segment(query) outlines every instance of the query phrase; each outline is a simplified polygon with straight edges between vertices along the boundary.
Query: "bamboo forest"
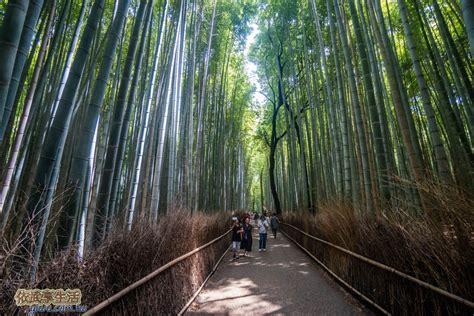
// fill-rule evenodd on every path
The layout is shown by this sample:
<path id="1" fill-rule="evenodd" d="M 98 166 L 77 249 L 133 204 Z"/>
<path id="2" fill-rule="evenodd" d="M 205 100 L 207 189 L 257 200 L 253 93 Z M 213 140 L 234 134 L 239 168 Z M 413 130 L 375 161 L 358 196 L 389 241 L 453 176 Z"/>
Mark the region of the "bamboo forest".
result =
<path id="1" fill-rule="evenodd" d="M 210 314 L 391 315 L 473 315 L 474 302 L 474 0 L 1 0 L 0 5 L 0 314 L 40 313 L 37 306 L 69 306 L 69 313 L 124 315 Z M 79 302 L 47 300 L 46 290 L 79 289 Z M 238 240 L 241 249 L 228 248 L 238 226 L 251 232 Z M 218 280 L 230 285 L 216 288 Z"/>

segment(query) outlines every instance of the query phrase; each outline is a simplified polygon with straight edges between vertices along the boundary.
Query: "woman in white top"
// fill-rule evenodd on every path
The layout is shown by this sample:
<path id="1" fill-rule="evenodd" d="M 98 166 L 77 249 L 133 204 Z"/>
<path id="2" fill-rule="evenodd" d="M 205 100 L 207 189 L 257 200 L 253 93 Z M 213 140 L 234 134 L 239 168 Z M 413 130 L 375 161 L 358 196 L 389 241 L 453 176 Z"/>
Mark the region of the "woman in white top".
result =
<path id="1" fill-rule="evenodd" d="M 264 251 L 266 251 L 267 230 L 269 228 L 269 224 L 267 219 L 265 215 L 263 214 L 262 214 L 259 219 L 258 223 L 259 237 L 259 252 Z"/>

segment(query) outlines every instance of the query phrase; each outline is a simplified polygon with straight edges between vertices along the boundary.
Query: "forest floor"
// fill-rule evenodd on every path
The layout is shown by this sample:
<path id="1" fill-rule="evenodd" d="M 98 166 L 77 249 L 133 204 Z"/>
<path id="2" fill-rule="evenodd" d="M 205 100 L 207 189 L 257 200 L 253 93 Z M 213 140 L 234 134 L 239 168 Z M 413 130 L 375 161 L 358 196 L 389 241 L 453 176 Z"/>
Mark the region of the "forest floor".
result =
<path id="1" fill-rule="evenodd" d="M 342 289 L 319 267 L 307 256 L 284 236 L 278 234 L 277 239 L 273 239 L 273 235 L 268 234 L 267 252 L 258 252 L 258 236 L 254 236 L 251 257 L 241 257 L 235 261 L 231 261 L 232 253 L 228 252 L 218 269 L 189 309 L 186 315 L 198 315 L 215 314 L 234 315 L 238 314 L 251 315 L 273 314 L 298 315 L 366 315 L 371 313 L 364 308 L 349 294 Z"/>

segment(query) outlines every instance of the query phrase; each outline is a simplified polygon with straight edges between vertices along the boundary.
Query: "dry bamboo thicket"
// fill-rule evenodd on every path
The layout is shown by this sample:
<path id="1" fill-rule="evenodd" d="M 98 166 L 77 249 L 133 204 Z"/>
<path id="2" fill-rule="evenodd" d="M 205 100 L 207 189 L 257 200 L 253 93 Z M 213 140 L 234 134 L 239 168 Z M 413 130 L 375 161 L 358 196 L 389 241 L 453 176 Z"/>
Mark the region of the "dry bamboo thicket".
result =
<path id="1" fill-rule="evenodd" d="M 283 223 L 283 233 L 305 251 L 339 282 L 372 306 L 384 314 L 412 314 L 415 310 L 415 314 L 432 313 L 438 314 L 467 313 L 474 309 L 474 303 L 470 301 L 443 289 L 425 282 L 391 267 L 368 258 L 309 234 L 290 224 Z M 358 261 L 358 263 L 366 264 L 373 274 L 371 286 L 356 284 L 361 291 L 353 287 L 333 271 L 329 267 L 298 242 L 296 238 L 307 245 L 315 241 L 318 245 L 313 245 L 308 248 L 317 249 L 312 251 L 319 254 L 319 258 L 325 258 L 327 262 L 345 260 L 331 258 L 338 256 L 330 248 L 338 250 L 340 255 L 350 262 Z M 368 277 L 361 277 L 356 264 L 350 263 L 348 269 L 342 273 L 346 279 L 351 279 L 351 274 L 357 273 L 359 278 L 363 279 Z M 392 274 L 390 284 L 386 284 L 388 273 Z M 391 293 L 404 290 L 403 295 L 397 296 Z M 424 300 L 413 300 L 412 297 L 424 297 Z M 384 301 L 387 297 L 391 300 L 390 304 Z M 384 308 L 376 303 L 382 301 Z M 390 288 L 388 296 L 385 291 Z M 363 294 L 367 292 L 370 298 Z M 407 289 L 401 290 L 404 286 Z M 380 282 L 372 282 L 376 280 Z"/>
<path id="2" fill-rule="evenodd" d="M 84 315 L 92 315 L 105 310 L 110 306 L 117 303 L 117 301 L 127 299 L 127 295 L 132 292 L 136 289 L 149 283 L 154 279 L 169 269 L 171 269 L 176 266 L 183 261 L 189 258 L 203 250 L 219 242 L 227 242 L 224 238 L 228 236 L 231 230 L 228 231 L 203 245 L 200 246 L 187 253 L 182 255 L 177 258 L 172 260 L 139 280 L 130 285 L 103 301 L 99 303 L 87 311 Z M 219 258 L 218 263 L 226 253 L 224 250 L 224 254 Z M 213 272 L 215 269 L 213 267 Z"/>
<path id="3" fill-rule="evenodd" d="M 173 210 L 173 214 L 163 216 L 157 224 L 150 223 L 145 219 L 136 219 L 141 223 L 130 230 L 115 227 L 111 236 L 97 249 L 83 257 L 82 261 L 77 260 L 77 246 L 69 252 L 64 252 L 50 261 L 41 263 L 38 269 L 36 283 L 31 283 L 22 277 L 10 278 L 3 284 L 0 293 L 0 310 L 6 315 L 12 314 L 16 308 L 13 297 L 17 288 L 22 287 L 51 288 L 79 288 L 82 292 L 82 304 L 91 308 L 176 259 L 209 242 L 227 232 L 229 228 L 229 213 L 189 215 L 186 211 Z M 167 269 L 110 305 L 102 313 L 118 315 L 142 313 L 147 314 L 177 314 L 200 286 L 221 256 L 229 247 L 229 238 L 223 238 L 204 249 Z M 178 229 L 182 234 L 183 239 L 175 239 Z M 197 223 L 201 223 L 202 231 L 195 229 Z"/>

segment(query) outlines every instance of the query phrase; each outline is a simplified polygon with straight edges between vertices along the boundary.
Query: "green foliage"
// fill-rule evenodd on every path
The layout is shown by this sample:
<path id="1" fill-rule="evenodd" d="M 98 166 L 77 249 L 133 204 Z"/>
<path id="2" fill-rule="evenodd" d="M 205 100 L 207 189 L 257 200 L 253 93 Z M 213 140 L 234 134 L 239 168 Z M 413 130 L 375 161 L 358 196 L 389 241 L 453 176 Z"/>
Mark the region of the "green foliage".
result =
<path id="1" fill-rule="evenodd" d="M 150 213 L 151 200 L 161 197 L 160 212 L 176 201 L 193 209 L 215 209 L 259 206 L 264 203 L 271 209 L 269 177 L 269 139 L 273 133 L 280 136 L 276 150 L 276 186 L 282 194 L 282 205 L 288 210 L 336 198 L 352 201 L 357 208 L 366 209 L 361 197 L 369 195 L 378 200 L 382 187 L 389 186 L 394 199 L 375 201 L 381 211 L 387 205 L 419 210 L 423 204 L 415 190 L 399 188 L 394 179 L 420 180 L 416 173 L 440 180 L 439 163 L 434 153 L 433 126 L 437 124 L 441 141 L 436 150 L 445 150 L 452 182 L 472 189 L 472 181 L 465 174 L 472 175 L 474 121 L 472 111 L 473 97 L 473 68 L 460 6 L 454 1 L 406 1 L 408 18 L 428 92 L 423 94 L 420 88 L 420 71 L 415 72 L 398 1 L 338 0 L 207 0 L 203 1 L 155 0 L 149 32 L 145 34 L 143 58 L 138 65 L 138 88 L 131 104 L 131 119 L 126 122 L 129 134 L 120 141 L 126 148 L 115 183 L 121 211 L 128 209 L 133 186 L 138 182 L 142 191 L 136 195 L 138 208 Z M 50 128 L 59 88 L 83 2 L 71 0 L 64 27 L 55 24 L 67 1 L 58 0 L 51 35 L 59 44 L 46 52 L 47 66 L 41 73 L 31 112 L 26 117 L 26 135 L 19 145 L 19 161 L 13 164 L 16 178 L 8 198 L 13 208 L 34 190 L 29 178 L 35 176 L 40 153 L 45 148 L 62 153 L 54 167 L 61 176 L 50 185 L 52 196 L 61 195 L 75 179 L 71 179 L 71 154 L 77 150 L 76 131 L 90 122 L 84 115 L 90 102 L 116 7 L 116 0 L 104 0 L 104 13 L 97 16 L 97 35 L 85 27 L 87 19 L 95 13 L 91 8 L 96 1 L 89 1 L 78 38 L 88 38 L 89 54 L 72 47 L 71 56 L 80 58 L 66 102 L 72 126 L 57 118 L 60 129 Z M 101 164 L 110 141 L 111 117 L 117 106 L 117 91 L 127 64 L 126 55 L 130 45 L 130 36 L 141 0 L 133 0 L 127 13 L 124 29 L 116 50 L 110 54 L 112 69 L 104 85 L 105 97 L 100 111 L 98 133 L 95 144 L 88 140 L 82 145 L 95 154 L 92 182 L 80 204 L 86 212 L 95 206 L 96 190 L 103 172 Z M 24 72 L 6 142 L 0 145 L 0 174 L 4 174 L 15 145 L 27 95 L 39 53 L 38 46 L 28 54 L 28 67 Z M 49 19 L 49 10 L 43 10 L 36 29 L 39 44 L 45 31 L 39 28 Z M 56 129 L 67 138 L 63 145 L 56 139 L 45 145 L 43 135 L 52 135 Z M 376 147 L 381 148 L 389 167 L 381 173 Z M 413 167 L 411 147 L 420 147 L 415 158 L 421 162 L 422 172 Z M 434 113 L 430 120 L 422 98 L 428 94 Z M 275 120 L 275 132 L 272 123 L 278 99 L 284 99 Z M 52 207 L 59 215 L 66 202 L 62 200 Z M 162 128 L 167 107 L 171 126 Z M 248 73 L 248 62 L 257 65 L 256 74 Z M 0 23 L 7 7 L 4 0 L 0 5 Z M 360 21 L 362 36 L 356 36 L 355 21 Z M 164 159 L 163 167 L 154 166 L 158 155 Z M 255 35 L 255 41 L 247 52 L 247 41 Z M 368 179 L 374 182 L 373 189 L 363 186 Z M 257 101 L 257 94 L 266 95 L 263 102 Z M 156 79 L 152 81 L 156 56 Z M 375 137 L 378 123 L 382 134 Z M 353 74 L 349 73 L 348 64 L 352 64 Z M 89 157 L 79 157 L 84 164 Z M 369 66 L 363 66 L 364 55 Z M 280 83 L 283 98 L 278 95 Z M 138 153 L 142 141 L 144 150 Z"/>

